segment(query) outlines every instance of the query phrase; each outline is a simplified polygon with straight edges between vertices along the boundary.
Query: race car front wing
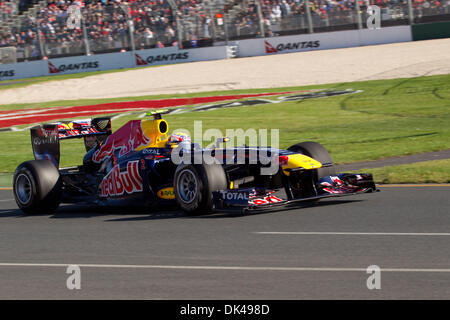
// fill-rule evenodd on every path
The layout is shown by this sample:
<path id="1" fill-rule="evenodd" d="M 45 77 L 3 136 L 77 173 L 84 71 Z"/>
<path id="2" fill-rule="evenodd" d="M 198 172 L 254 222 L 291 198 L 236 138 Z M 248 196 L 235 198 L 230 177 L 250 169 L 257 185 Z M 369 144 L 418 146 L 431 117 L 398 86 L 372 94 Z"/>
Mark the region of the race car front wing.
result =
<path id="1" fill-rule="evenodd" d="M 308 197 L 286 199 L 278 194 L 275 190 L 264 188 L 252 188 L 242 189 L 220 190 L 213 192 L 213 201 L 215 206 L 215 210 L 220 211 L 238 210 L 243 212 L 268 209 L 285 208 L 303 202 L 312 202 L 310 201 L 326 198 L 348 196 L 379 191 L 376 187 L 371 174 L 353 174 L 343 173 L 336 176 L 328 176 L 321 179 L 316 183 L 316 195 Z"/>

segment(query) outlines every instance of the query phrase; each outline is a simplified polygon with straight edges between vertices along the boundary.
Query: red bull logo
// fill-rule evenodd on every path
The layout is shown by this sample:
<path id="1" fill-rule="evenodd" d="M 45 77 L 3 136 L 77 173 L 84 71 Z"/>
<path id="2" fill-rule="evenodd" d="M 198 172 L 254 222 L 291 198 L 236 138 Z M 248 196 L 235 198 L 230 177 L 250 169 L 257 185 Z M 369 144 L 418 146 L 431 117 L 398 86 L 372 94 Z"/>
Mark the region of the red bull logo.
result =
<path id="1" fill-rule="evenodd" d="M 143 192 L 143 187 L 142 178 L 139 173 L 138 166 L 139 161 L 130 161 L 127 165 L 127 170 L 121 173 L 120 170 L 119 165 L 116 165 L 103 179 L 100 185 L 100 194 L 102 197 L 115 196 L 119 196 L 125 193 L 130 194 L 137 192 Z"/>
<path id="2" fill-rule="evenodd" d="M 144 134 L 141 123 L 141 120 L 131 120 L 126 124 L 108 137 L 105 142 L 94 154 L 92 160 L 97 163 L 98 163 L 110 157 L 114 154 L 116 150 L 120 150 L 119 157 L 120 157 L 130 152 L 143 145 L 147 145 L 150 143 L 151 139 Z"/>
<path id="3" fill-rule="evenodd" d="M 266 197 L 253 200 L 251 200 L 249 201 L 249 205 L 254 205 L 258 206 L 263 205 L 274 203 L 283 202 L 284 200 L 275 196 L 271 195 L 270 196 L 266 196 Z"/>

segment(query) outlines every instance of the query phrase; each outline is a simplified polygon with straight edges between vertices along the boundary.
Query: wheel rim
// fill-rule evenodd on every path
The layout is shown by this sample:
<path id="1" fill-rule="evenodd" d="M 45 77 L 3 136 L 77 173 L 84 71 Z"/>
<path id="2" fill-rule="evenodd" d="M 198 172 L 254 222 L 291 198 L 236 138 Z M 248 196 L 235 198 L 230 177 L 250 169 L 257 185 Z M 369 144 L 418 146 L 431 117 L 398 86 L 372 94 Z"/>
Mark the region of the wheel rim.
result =
<path id="1" fill-rule="evenodd" d="M 24 174 L 20 174 L 17 178 L 16 181 L 16 185 L 15 190 L 17 198 L 20 203 L 24 205 L 28 204 L 30 201 L 32 192 L 31 191 L 31 182 L 28 176 Z"/>
<path id="2" fill-rule="evenodd" d="M 182 201 L 187 204 L 192 202 L 195 200 L 197 193 L 197 185 L 198 185 L 196 176 L 195 175 L 192 171 L 188 170 L 184 170 L 180 175 L 178 179 L 177 187 L 179 196 Z"/>

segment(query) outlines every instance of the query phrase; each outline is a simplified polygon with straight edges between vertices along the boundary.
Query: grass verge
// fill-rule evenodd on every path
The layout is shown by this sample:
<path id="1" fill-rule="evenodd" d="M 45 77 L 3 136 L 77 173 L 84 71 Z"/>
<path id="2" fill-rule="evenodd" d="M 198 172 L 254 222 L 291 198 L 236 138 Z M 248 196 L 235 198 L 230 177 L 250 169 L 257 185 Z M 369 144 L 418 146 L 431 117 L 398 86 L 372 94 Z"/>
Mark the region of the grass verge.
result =
<path id="1" fill-rule="evenodd" d="M 0 173 L 0 188 L 3 187 L 12 187 L 13 175 L 12 173 Z"/>
<path id="2" fill-rule="evenodd" d="M 369 169 L 363 169 L 357 171 L 359 172 L 368 172 L 373 173 L 376 183 L 388 184 L 425 183 L 450 183 L 450 159 L 446 159 L 444 160 L 437 160 L 414 163 L 415 164 L 408 164 Z"/>
<path id="3" fill-rule="evenodd" d="M 336 163 L 349 163 L 426 152 L 450 149 L 450 75 L 436 76 L 346 83 L 327 85 L 326 88 L 363 90 L 361 93 L 317 99 L 251 106 L 181 114 L 167 115 L 171 133 L 176 128 L 183 128 L 193 132 L 194 120 L 202 120 L 203 130 L 214 128 L 221 130 L 225 134 L 227 129 L 280 129 L 279 148 L 285 148 L 302 141 L 316 141 L 322 143 L 330 152 Z M 12 172 L 19 163 L 33 158 L 30 141 L 29 132 L 0 132 L 0 172 Z M 62 166 L 79 164 L 84 154 L 82 141 L 62 141 Z M 198 96 L 250 92 L 296 90 L 324 87 L 324 86 L 303 87 L 233 91 L 223 92 L 208 92 L 181 96 Z M 112 121 L 114 130 L 137 115 L 131 115 Z M 94 103 L 108 102 L 112 99 L 106 99 Z M 444 168 L 450 168 L 449 163 L 444 163 Z"/>

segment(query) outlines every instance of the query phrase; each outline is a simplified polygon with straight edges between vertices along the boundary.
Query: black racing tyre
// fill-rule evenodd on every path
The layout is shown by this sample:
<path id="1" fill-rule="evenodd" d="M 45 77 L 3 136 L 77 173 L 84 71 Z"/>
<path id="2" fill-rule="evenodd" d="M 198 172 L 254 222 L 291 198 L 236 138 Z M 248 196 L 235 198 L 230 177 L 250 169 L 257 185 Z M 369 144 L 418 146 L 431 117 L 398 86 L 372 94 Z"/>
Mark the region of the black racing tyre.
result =
<path id="1" fill-rule="evenodd" d="M 175 172 L 174 181 L 174 189 L 176 200 L 181 209 L 187 213 L 193 215 L 212 213 L 214 208 L 213 205 L 212 192 L 218 190 L 227 190 L 227 179 L 223 167 L 219 164 L 180 164 Z"/>
<path id="2" fill-rule="evenodd" d="M 288 148 L 289 151 L 297 152 L 303 154 L 312 158 L 322 163 L 334 163 L 328 151 L 320 143 L 308 141 L 306 142 L 302 142 L 294 145 Z M 315 170 L 315 177 L 316 181 L 326 176 L 335 175 L 336 171 L 334 165 L 333 166 L 320 168 Z"/>
<path id="3" fill-rule="evenodd" d="M 46 214 L 51 213 L 58 208 L 61 200 L 62 188 L 61 178 L 58 170 L 52 162 L 48 160 L 33 160 L 24 162 L 18 166 L 14 174 L 13 183 L 13 189 L 16 202 L 20 209 L 27 214 Z"/>

